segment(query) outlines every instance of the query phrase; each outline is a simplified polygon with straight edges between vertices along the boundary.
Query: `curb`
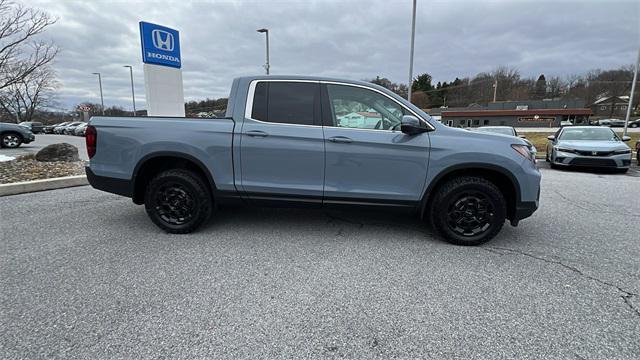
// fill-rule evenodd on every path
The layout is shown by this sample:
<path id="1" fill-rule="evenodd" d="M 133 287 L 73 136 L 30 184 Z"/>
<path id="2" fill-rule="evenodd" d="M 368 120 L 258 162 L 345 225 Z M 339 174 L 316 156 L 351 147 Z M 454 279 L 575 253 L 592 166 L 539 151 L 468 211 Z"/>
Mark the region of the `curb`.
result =
<path id="1" fill-rule="evenodd" d="M 78 186 L 88 185 L 88 181 L 86 175 L 81 175 L 77 176 L 71 176 L 37 180 L 4 184 L 0 184 L 0 197 L 4 196 L 50 190 Z"/>

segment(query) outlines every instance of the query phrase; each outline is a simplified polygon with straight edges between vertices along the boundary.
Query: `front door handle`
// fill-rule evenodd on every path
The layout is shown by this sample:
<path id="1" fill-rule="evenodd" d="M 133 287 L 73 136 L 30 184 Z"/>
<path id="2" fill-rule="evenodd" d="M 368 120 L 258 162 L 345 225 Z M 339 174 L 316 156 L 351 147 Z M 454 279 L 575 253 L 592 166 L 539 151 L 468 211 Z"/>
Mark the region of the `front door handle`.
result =
<path id="1" fill-rule="evenodd" d="M 253 137 L 266 137 L 269 135 L 266 132 L 258 130 L 252 130 L 248 131 L 244 134 Z"/>
<path id="2" fill-rule="evenodd" d="M 333 136 L 335 137 L 330 137 L 328 140 L 335 143 L 351 143 L 352 141 L 352 139 L 347 137 L 341 136 Z"/>

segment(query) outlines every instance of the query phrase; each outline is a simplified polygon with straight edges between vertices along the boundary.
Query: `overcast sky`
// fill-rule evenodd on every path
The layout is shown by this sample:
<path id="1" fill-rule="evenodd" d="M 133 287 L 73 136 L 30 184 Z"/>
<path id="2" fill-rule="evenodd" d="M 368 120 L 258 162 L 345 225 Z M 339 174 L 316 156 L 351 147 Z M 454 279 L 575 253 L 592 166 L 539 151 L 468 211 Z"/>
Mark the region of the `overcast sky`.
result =
<path id="1" fill-rule="evenodd" d="M 130 109 L 129 72 L 122 65 L 133 64 L 137 104 L 144 109 L 144 85 L 138 25 L 139 20 L 157 23 L 180 30 L 185 100 L 227 97 L 233 77 L 264 73 L 264 35 L 254 31 L 265 26 L 270 32 L 272 74 L 320 75 L 360 80 L 380 76 L 396 82 L 407 82 L 410 32 L 411 0 L 361 1 L 173 1 L 79 1 L 59 0 L 51 1 L 29 0 L 24 5 L 36 7 L 60 19 L 46 34 L 62 48 L 54 66 L 63 85 L 57 99 L 67 108 L 83 101 L 100 102 L 97 81 L 92 72 L 102 72 L 105 106 L 118 105 Z M 444 1 L 418 0 L 414 74 L 429 72 L 436 81 L 446 81 L 491 70 L 500 65 L 515 66 L 525 76 L 576 74 L 599 68 L 612 68 L 633 63 L 640 40 L 640 1 L 561 1 L 496 1 L 454 0 Z"/>

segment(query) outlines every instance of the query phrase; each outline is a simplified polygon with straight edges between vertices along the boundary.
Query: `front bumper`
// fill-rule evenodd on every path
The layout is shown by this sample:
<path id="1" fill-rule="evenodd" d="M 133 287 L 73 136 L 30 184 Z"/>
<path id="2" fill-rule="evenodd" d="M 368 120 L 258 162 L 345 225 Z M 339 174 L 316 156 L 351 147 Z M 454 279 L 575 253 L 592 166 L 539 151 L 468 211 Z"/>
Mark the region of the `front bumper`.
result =
<path id="1" fill-rule="evenodd" d="M 566 166 L 587 167 L 610 168 L 626 168 L 630 167 L 631 161 L 631 153 L 606 156 L 588 156 L 572 153 L 557 151 L 552 160 L 554 165 Z"/>

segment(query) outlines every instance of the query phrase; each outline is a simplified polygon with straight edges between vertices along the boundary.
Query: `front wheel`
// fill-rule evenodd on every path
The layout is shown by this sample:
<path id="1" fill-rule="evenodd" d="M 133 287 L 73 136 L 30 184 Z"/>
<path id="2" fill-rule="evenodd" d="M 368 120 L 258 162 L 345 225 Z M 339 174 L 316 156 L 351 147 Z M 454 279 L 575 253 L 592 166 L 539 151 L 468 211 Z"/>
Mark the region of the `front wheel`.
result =
<path id="1" fill-rule="evenodd" d="M 506 204 L 503 194 L 494 184 L 484 178 L 468 176 L 464 176 L 451 180 L 438 189 L 431 204 L 430 212 L 431 220 L 436 229 L 448 242 L 459 245 L 479 245 L 492 239 L 501 229 L 506 219 Z"/>
<path id="2" fill-rule="evenodd" d="M 19 134 L 13 133 L 6 133 L 2 135 L 1 139 L 1 143 L 2 147 L 11 148 L 15 148 L 19 147 L 22 142 L 22 138 Z"/>
<path id="3" fill-rule="evenodd" d="M 205 222 L 211 215 L 213 207 L 211 195 L 209 188 L 201 177 L 191 171 L 179 169 L 165 171 L 159 174 L 148 184 L 145 194 L 145 210 L 152 221 L 159 227 L 169 233 L 182 234 L 189 233 L 195 230 Z"/>

